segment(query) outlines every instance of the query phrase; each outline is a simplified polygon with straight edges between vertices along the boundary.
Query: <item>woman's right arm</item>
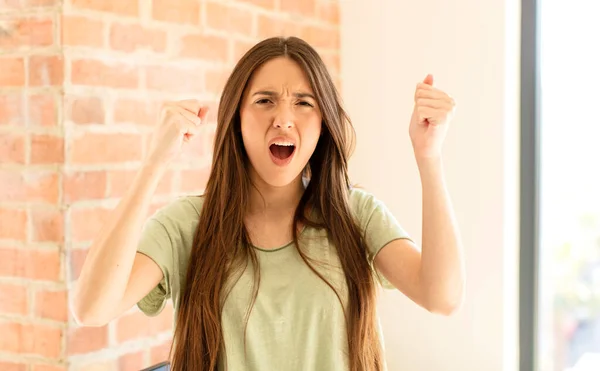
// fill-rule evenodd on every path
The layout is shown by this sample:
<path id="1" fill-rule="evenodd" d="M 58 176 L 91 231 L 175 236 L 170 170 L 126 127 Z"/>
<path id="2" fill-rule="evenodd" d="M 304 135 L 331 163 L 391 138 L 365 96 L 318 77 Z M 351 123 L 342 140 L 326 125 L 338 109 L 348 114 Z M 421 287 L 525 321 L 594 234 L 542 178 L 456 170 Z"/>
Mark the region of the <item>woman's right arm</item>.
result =
<path id="1" fill-rule="evenodd" d="M 93 242 L 86 257 L 71 300 L 71 310 L 77 322 L 85 326 L 101 326 L 122 314 L 151 291 L 163 279 L 163 273 L 154 261 L 142 254 L 137 254 L 137 248 L 153 196 L 160 181 L 171 160 L 181 152 L 181 146 L 192 136 L 198 132 L 199 126 L 206 113 L 205 108 L 200 113 L 200 103 L 196 101 L 183 101 L 165 105 L 162 111 L 159 125 L 155 131 L 153 143 L 149 154 L 131 186 Z"/>

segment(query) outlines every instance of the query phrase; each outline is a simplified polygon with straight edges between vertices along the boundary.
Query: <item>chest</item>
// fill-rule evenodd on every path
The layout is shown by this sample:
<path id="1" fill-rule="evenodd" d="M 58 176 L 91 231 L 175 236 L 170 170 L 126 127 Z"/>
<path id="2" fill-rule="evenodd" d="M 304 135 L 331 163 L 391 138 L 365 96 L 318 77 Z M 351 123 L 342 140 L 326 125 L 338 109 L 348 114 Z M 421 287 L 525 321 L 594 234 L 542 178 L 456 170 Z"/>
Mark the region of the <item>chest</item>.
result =
<path id="1" fill-rule="evenodd" d="M 293 239 L 292 231 L 293 217 L 291 216 L 284 216 L 280 218 L 271 220 L 255 218 L 247 218 L 245 221 L 246 228 L 249 234 L 252 244 L 256 247 L 266 250 L 271 250 L 278 249 L 291 243 Z"/>
<path id="2" fill-rule="evenodd" d="M 327 243 L 327 238 L 310 233 L 310 229 L 303 231 L 300 238 L 302 251 L 306 252 L 314 269 L 334 287 L 335 291 L 307 265 L 294 245 L 271 251 L 257 250 L 260 274 L 259 282 L 254 281 L 254 268 L 250 266 L 245 269 L 242 275 L 231 279 L 233 286 L 224 304 L 222 316 L 222 324 L 228 369 L 253 370 L 300 370 L 313 369 L 342 370 L 347 369 L 347 335 L 344 311 L 348 300 L 344 276 L 335 249 Z"/>
<path id="3" fill-rule="evenodd" d="M 251 263 L 236 277 L 231 277 L 230 282 L 233 286 L 224 309 L 233 317 L 246 313 L 254 294 L 255 284 L 258 289 L 253 311 L 257 313 L 261 313 L 270 318 L 290 318 L 298 314 L 314 312 L 314 314 L 329 312 L 335 309 L 342 311 L 347 303 L 347 288 L 344 273 L 335 247 L 330 244 L 326 234 L 307 227 L 300 235 L 300 250 L 294 244 L 289 244 L 279 249 L 271 250 L 255 249 L 259 266 L 254 268 Z M 260 270 L 260 281 L 255 283 L 255 269 Z M 304 254 L 308 263 L 303 258 L 300 252 Z"/>

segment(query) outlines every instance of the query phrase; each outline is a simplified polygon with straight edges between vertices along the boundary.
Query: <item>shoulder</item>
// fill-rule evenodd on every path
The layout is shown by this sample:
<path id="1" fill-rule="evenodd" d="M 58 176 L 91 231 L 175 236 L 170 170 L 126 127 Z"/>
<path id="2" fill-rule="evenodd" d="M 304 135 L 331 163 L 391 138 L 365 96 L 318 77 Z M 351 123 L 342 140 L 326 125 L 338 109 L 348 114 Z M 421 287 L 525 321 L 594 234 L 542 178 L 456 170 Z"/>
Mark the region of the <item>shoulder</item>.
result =
<path id="1" fill-rule="evenodd" d="M 355 215 L 360 221 L 366 221 L 377 210 L 385 207 L 385 205 L 371 193 L 365 190 L 360 188 L 352 187 L 350 191 L 349 198 L 350 207 L 352 211 Z"/>
<path id="2" fill-rule="evenodd" d="M 180 196 L 157 210 L 151 218 L 164 226 L 167 230 L 175 228 L 176 229 L 187 229 L 195 227 L 199 223 L 200 214 L 204 201 L 204 196 Z"/>

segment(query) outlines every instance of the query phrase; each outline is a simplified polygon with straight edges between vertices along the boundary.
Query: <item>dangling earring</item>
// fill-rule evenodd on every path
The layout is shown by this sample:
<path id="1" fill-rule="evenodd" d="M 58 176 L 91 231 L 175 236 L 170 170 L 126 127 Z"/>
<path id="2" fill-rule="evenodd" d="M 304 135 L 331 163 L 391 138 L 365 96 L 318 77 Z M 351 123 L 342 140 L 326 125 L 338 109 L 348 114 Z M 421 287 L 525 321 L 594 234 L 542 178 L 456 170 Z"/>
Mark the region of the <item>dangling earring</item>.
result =
<path id="1" fill-rule="evenodd" d="M 306 165 L 302 172 L 302 182 L 305 189 L 307 188 L 310 182 L 310 178 L 308 168 L 309 165 Z"/>

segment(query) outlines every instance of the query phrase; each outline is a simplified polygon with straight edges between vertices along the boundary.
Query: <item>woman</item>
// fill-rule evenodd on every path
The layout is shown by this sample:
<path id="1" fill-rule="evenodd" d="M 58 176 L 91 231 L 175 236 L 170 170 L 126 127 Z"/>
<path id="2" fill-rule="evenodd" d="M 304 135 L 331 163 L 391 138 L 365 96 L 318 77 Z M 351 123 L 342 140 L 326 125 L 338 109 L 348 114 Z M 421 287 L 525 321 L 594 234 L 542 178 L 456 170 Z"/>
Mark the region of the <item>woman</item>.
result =
<path id="1" fill-rule="evenodd" d="M 170 297 L 176 310 L 172 370 L 331 370 L 372 371 L 385 369 L 376 311 L 376 284 L 397 289 L 431 312 L 450 314 L 462 303 L 464 280 L 461 247 L 442 173 L 441 147 L 455 103 L 447 94 L 433 87 L 431 75 L 417 85 L 410 134 L 423 185 L 423 248 L 421 253 L 385 206 L 368 192 L 350 187 L 347 168 L 352 130 L 331 78 L 317 52 L 300 38 L 270 38 L 257 44 L 238 62 L 225 86 L 219 106 L 212 169 L 204 195 L 184 197 L 172 202 L 144 223 L 152 195 L 169 164 L 189 138 L 198 132 L 207 110 L 194 100 L 165 104 L 150 152 L 130 189 L 90 249 L 77 284 L 73 305 L 75 317 L 84 325 L 103 325 L 136 304 L 147 315 L 157 315 Z"/>

